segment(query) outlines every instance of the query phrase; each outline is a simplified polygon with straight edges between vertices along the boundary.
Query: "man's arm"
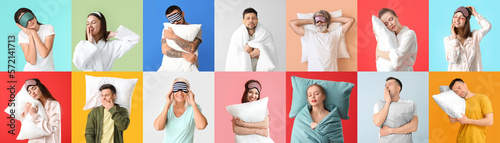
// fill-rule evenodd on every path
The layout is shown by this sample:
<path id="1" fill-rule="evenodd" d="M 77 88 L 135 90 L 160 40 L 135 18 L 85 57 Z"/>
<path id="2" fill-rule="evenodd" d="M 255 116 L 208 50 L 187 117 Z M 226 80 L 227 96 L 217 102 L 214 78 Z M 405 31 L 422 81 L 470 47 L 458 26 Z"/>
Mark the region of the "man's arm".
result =
<path id="1" fill-rule="evenodd" d="M 167 43 L 163 43 L 162 46 L 162 54 L 172 58 L 184 58 L 184 59 L 192 64 L 196 62 L 197 60 L 197 56 L 193 53 L 187 53 L 173 49 L 174 48 L 169 47 Z"/>
<path id="2" fill-rule="evenodd" d="M 381 111 L 378 111 L 380 112 L 374 114 L 372 120 L 377 127 L 381 127 L 382 125 L 385 121 L 389 110 L 390 102 L 391 101 L 387 102 L 387 100 L 385 105 L 384 103 L 384 106 Z"/>
<path id="3" fill-rule="evenodd" d="M 129 115 L 128 114 L 128 110 L 124 108 L 116 109 L 118 107 L 114 107 L 107 110 L 111 113 L 114 123 L 118 130 L 123 131 L 127 129 L 130 123 Z"/>
<path id="4" fill-rule="evenodd" d="M 94 124 L 95 116 L 94 118 L 93 113 L 92 111 L 94 110 L 91 110 L 91 113 L 90 111 L 88 115 L 87 122 L 85 131 L 85 135 L 86 141 L 87 143 L 91 143 L 95 142 L 95 131 Z"/>
<path id="5" fill-rule="evenodd" d="M 354 18 L 348 17 L 333 17 L 331 21 L 332 22 L 339 22 L 343 24 L 342 26 L 342 30 L 343 34 L 346 34 L 352 26 L 355 20 Z"/>
<path id="6" fill-rule="evenodd" d="M 476 120 L 474 119 L 469 119 L 469 118 L 462 114 L 464 116 L 461 118 L 456 119 L 462 124 L 470 124 L 478 126 L 492 126 L 493 124 L 493 113 L 489 113 L 484 115 L 485 118 Z"/>
<path id="7" fill-rule="evenodd" d="M 304 27 L 302 27 L 302 25 L 313 24 L 314 24 L 314 21 L 311 19 L 294 19 L 289 22 L 289 24 L 293 31 L 298 35 L 302 37 L 303 35 L 304 37 L 305 31 Z"/>
<path id="8" fill-rule="evenodd" d="M 411 121 L 408 123 L 400 127 L 396 128 L 390 128 L 386 126 L 383 127 L 380 131 L 381 136 L 383 136 L 391 134 L 405 134 L 417 131 L 418 125 L 418 116 L 414 115 Z"/>
<path id="9" fill-rule="evenodd" d="M 175 43 L 184 50 L 190 53 L 194 53 L 198 48 L 199 46 L 202 42 L 203 41 L 199 38 L 198 37 L 193 40 L 192 42 L 190 41 L 185 40 L 181 38 L 175 34 L 171 27 L 169 27 L 167 31 L 165 28 L 164 33 L 164 37 L 171 40 L 174 40 Z"/>

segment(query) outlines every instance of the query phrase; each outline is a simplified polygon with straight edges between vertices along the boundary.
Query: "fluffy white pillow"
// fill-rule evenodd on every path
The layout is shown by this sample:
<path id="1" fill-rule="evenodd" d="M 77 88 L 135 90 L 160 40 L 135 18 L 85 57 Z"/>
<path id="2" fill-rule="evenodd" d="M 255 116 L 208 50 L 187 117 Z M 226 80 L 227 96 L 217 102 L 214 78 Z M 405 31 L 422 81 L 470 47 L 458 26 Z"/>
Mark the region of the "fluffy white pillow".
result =
<path id="1" fill-rule="evenodd" d="M 39 137 L 48 135 L 41 129 L 34 124 L 31 120 L 32 117 L 28 114 L 26 114 L 25 118 L 22 122 L 21 119 L 21 113 L 24 111 L 26 103 L 31 103 L 33 107 L 38 107 L 38 112 L 37 112 L 42 118 L 47 119 L 44 108 L 40 101 L 30 96 L 27 91 L 25 85 L 23 85 L 21 89 L 16 95 L 15 100 L 14 102 L 16 106 L 14 107 L 7 107 L 4 111 L 8 114 L 10 115 L 10 110 L 14 110 L 15 119 L 21 121 L 21 128 L 17 138 L 19 140 L 27 139 L 32 138 L 37 138 Z"/>
<path id="2" fill-rule="evenodd" d="M 97 77 L 85 75 L 86 83 L 86 102 L 84 106 L 83 110 L 89 110 L 102 105 L 100 93 L 99 89 L 102 85 L 107 84 L 112 84 L 116 89 L 116 98 L 114 102 L 115 104 L 119 104 L 120 106 L 126 108 L 131 114 L 131 104 L 133 92 L 138 79 L 126 79 L 110 77 Z"/>
<path id="3" fill-rule="evenodd" d="M 436 95 L 434 95 L 432 96 L 436 103 L 440 106 L 442 110 L 450 116 L 454 118 L 462 118 L 462 115 L 460 114 L 465 114 L 466 104 L 465 99 L 464 99 L 460 97 L 456 94 L 453 91 L 449 90 Z"/>
<path id="4" fill-rule="evenodd" d="M 389 30 L 385 25 L 380 19 L 373 15 L 372 16 L 372 26 L 377 41 L 377 45 L 380 51 L 383 51 L 388 52 L 393 49 L 397 49 L 397 41 L 395 33 Z M 378 58 L 376 62 L 377 64 L 377 71 L 392 71 L 392 70 L 390 66 L 391 65 L 390 61 L 386 60 L 382 58 Z"/>
<path id="5" fill-rule="evenodd" d="M 449 89 L 449 86 L 443 85 L 439 87 L 439 89 L 441 93 L 446 91 L 450 91 L 452 89 Z"/>
<path id="6" fill-rule="evenodd" d="M 232 116 L 237 117 L 244 121 L 245 122 L 260 122 L 264 120 L 266 116 L 266 112 L 268 100 L 268 96 L 259 100 L 251 102 L 239 104 L 231 105 L 227 106 L 226 109 Z M 271 138 L 253 134 L 254 135 L 235 135 L 235 142 L 238 143 L 253 143 L 257 142 L 264 143 L 274 143 L 274 142 Z"/>
<path id="7" fill-rule="evenodd" d="M 342 37 L 338 46 L 337 57 L 338 58 L 348 58 L 350 57 L 347 51 L 345 40 L 345 37 Z M 302 58 L 301 62 L 307 62 L 309 57 L 308 52 L 308 48 L 304 48 L 307 47 L 309 47 L 308 46 L 303 38 L 301 36 L 302 50 Z M 314 14 L 315 13 L 308 13 L 304 14 L 300 13 L 297 13 L 298 20 L 299 19 L 312 19 Z M 338 22 L 334 22 L 329 25 L 328 31 L 332 31 L 336 29 L 337 28 L 342 26 L 342 24 Z M 304 25 L 304 28 L 313 31 L 318 31 L 318 30 L 314 24 L 307 24 L 309 25 Z M 341 10 L 337 10 L 339 11 L 330 12 L 331 17 L 342 17 L 342 12 Z"/>
<path id="8" fill-rule="evenodd" d="M 171 58 L 164 55 L 163 57 L 162 64 L 158 70 L 159 71 L 168 71 L 172 72 L 174 71 L 179 72 L 183 72 L 187 71 L 192 72 L 196 72 L 198 71 L 197 66 L 197 62 L 196 64 L 192 64 L 182 58 Z M 197 36 L 201 28 L 201 24 L 178 25 L 176 24 L 164 23 L 164 29 L 169 29 L 167 28 L 171 27 L 175 34 L 181 38 L 188 41 L 193 41 Z M 167 41 L 168 46 L 176 50 L 184 52 L 187 52 L 175 43 L 175 41 L 167 39 L 166 41 Z M 194 54 L 198 55 L 198 51 L 194 51 L 196 52 Z M 162 38 L 164 38 L 163 33 L 162 31 Z"/>

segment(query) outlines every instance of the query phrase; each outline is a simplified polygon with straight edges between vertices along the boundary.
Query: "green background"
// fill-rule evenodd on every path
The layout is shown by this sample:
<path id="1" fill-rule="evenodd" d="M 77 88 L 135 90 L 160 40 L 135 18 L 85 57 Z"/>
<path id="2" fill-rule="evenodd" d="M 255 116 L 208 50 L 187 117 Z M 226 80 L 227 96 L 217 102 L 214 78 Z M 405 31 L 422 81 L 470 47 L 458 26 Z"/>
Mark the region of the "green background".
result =
<path id="1" fill-rule="evenodd" d="M 72 2 L 72 51 L 78 43 L 78 42 L 85 39 L 85 28 L 88 14 L 98 11 L 104 15 L 106 19 L 108 31 L 116 31 L 119 26 L 122 25 L 139 35 L 141 39 L 138 44 L 123 56 L 115 61 L 111 71 L 142 71 L 143 47 L 142 39 L 143 29 L 142 30 L 143 22 L 143 12 L 142 0 L 80 0 Z M 82 71 L 77 68 L 72 63 L 72 71 Z"/>

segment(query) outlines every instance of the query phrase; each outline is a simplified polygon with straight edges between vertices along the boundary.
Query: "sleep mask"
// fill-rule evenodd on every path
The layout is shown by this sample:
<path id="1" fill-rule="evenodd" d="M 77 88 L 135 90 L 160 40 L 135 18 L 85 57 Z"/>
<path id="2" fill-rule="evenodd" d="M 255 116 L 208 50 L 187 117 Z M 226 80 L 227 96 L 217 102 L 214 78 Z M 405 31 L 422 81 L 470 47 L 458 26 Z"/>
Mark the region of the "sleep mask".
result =
<path id="1" fill-rule="evenodd" d="M 37 82 L 35 80 L 31 79 L 25 81 L 26 90 L 30 89 L 29 88 L 29 87 L 37 85 Z"/>
<path id="2" fill-rule="evenodd" d="M 182 18 L 180 14 L 181 13 L 175 13 L 167 17 L 168 21 L 172 24 L 177 21 L 181 20 Z"/>
<path id="3" fill-rule="evenodd" d="M 177 91 L 181 90 L 185 93 L 188 93 L 188 85 L 184 82 L 177 82 L 173 84 L 173 92 L 179 92 Z"/>
<path id="4" fill-rule="evenodd" d="M 30 12 L 25 12 L 21 17 L 19 20 L 19 22 L 23 27 L 27 27 L 28 25 L 28 21 L 32 20 L 34 17 L 34 15 Z"/>
<path id="5" fill-rule="evenodd" d="M 318 22 L 326 23 L 326 20 L 324 16 L 319 16 L 315 17 L 315 23 L 320 23 Z"/>
<path id="6" fill-rule="evenodd" d="M 470 18 L 470 13 L 471 15 L 470 11 L 472 11 L 468 8 L 462 6 L 458 8 L 457 8 L 455 12 L 454 13 L 454 14 L 458 12 L 461 12 L 462 13 L 464 17 L 469 18 Z"/>

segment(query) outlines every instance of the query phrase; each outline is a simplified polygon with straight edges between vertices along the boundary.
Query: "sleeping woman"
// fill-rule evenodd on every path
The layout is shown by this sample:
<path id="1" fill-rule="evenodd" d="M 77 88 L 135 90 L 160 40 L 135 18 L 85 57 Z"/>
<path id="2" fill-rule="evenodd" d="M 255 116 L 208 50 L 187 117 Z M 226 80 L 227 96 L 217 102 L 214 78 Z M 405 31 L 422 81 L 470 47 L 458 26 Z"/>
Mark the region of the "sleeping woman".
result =
<path id="1" fill-rule="evenodd" d="M 269 128 L 270 116 L 268 111 L 267 110 L 266 115 L 264 121 L 258 122 L 245 122 L 237 117 L 233 117 L 232 122 L 233 132 L 238 135 L 248 135 L 255 134 L 267 137 L 269 136 Z M 260 99 L 260 93 L 262 88 L 260 83 L 256 80 L 250 80 L 245 83 L 245 90 L 243 94 L 241 102 L 244 103 L 256 101 Z"/>
<path id="2" fill-rule="evenodd" d="M 314 143 L 333 142 L 343 142 L 342 127 L 339 114 L 336 106 L 332 105 L 325 105 L 323 101 L 326 101 L 326 95 L 325 91 L 323 87 L 317 84 L 313 84 L 308 87 L 307 92 L 308 101 L 309 105 L 305 106 L 297 115 L 295 119 L 292 131 L 291 143 L 302 142 Z"/>

